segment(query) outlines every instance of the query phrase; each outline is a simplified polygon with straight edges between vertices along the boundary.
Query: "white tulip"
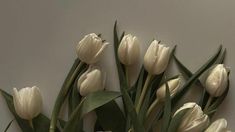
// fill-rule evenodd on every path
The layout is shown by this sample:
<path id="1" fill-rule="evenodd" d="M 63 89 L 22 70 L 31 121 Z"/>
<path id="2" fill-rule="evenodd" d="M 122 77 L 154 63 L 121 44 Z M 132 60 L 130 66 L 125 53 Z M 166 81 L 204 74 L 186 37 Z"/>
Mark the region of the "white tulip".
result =
<path id="1" fill-rule="evenodd" d="M 168 64 L 170 56 L 170 48 L 165 46 L 161 44 L 156 40 L 154 40 L 150 45 L 144 57 L 144 66 L 148 73 L 152 75 L 156 75 L 160 74 L 165 71 L 166 68 Z"/>
<path id="2" fill-rule="evenodd" d="M 219 119 L 213 122 L 205 131 L 206 132 L 229 132 L 229 130 L 227 128 L 227 121 L 225 119 L 221 118 L 222 119 Z"/>
<path id="3" fill-rule="evenodd" d="M 200 106 L 199 106 L 195 103 L 194 102 L 190 102 L 185 104 L 175 112 L 174 116 L 180 112 L 181 111 L 187 109 L 187 110 L 179 126 L 177 131 L 180 132 L 200 132 L 204 130 L 208 125 L 209 123 L 209 119 L 207 115 L 203 113 Z"/>
<path id="4" fill-rule="evenodd" d="M 18 92 L 16 88 L 13 89 L 13 100 L 16 113 L 22 118 L 27 120 L 31 120 L 38 115 L 39 115 L 42 109 L 42 97 L 39 88 L 35 86 L 31 87 L 33 88 L 29 87 L 23 88 L 20 90 Z"/>
<path id="5" fill-rule="evenodd" d="M 167 83 L 169 87 L 170 96 L 172 97 L 179 91 L 181 79 L 178 77 L 179 78 L 172 79 L 167 82 Z M 160 101 L 164 101 L 165 97 L 166 88 L 166 84 L 164 83 L 157 91 L 156 93 L 157 97 L 158 100 Z"/>
<path id="6" fill-rule="evenodd" d="M 96 35 L 95 33 L 91 33 L 91 34 L 86 35 L 78 44 L 76 47 L 76 51 L 79 59 L 84 62 L 88 64 L 92 64 L 97 62 L 99 60 L 102 53 L 105 48 L 108 44 L 107 43 L 103 43 L 101 38 Z"/>
<path id="7" fill-rule="evenodd" d="M 104 87 L 105 77 L 102 77 L 102 74 L 100 70 L 98 69 L 93 69 L 89 68 L 86 72 L 82 74 L 80 78 L 79 78 L 77 83 L 78 89 L 80 93 L 80 95 L 85 96 L 90 93 L 93 92 L 100 91 L 104 90 Z"/>
<path id="8" fill-rule="evenodd" d="M 206 80 L 206 89 L 209 94 L 213 97 L 218 97 L 222 95 L 225 91 L 227 87 L 228 83 L 228 72 L 224 65 L 223 64 L 219 64 L 213 68 L 210 73 Z"/>
<path id="9" fill-rule="evenodd" d="M 137 63 L 139 59 L 140 53 L 139 41 L 138 40 L 136 36 L 132 36 L 131 34 L 127 34 L 129 35 L 125 35 L 122 40 L 119 46 L 118 51 L 118 56 L 120 61 L 125 65 L 132 65 Z"/>

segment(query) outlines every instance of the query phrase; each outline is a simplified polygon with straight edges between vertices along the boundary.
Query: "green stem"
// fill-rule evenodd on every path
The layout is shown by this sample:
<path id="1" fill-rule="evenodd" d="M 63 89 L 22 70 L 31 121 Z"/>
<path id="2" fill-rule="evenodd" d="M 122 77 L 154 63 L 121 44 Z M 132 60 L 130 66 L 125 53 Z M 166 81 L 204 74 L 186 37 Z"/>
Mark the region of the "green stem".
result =
<path id="1" fill-rule="evenodd" d="M 157 109 L 159 105 L 159 101 L 160 100 L 156 99 L 155 100 L 150 106 L 146 114 L 146 117 L 144 125 L 145 125 L 145 128 L 147 131 L 152 124 L 155 118 L 157 113 Z"/>
<path id="2" fill-rule="evenodd" d="M 58 96 L 57 97 L 52 113 L 50 125 L 49 132 L 55 132 L 57 122 L 57 118 L 64 101 L 68 93 L 69 89 L 79 73 L 79 71 L 81 67 L 83 64 L 83 62 L 80 62 L 76 67 L 73 72 L 72 70 L 71 72 L 73 73 L 69 73 L 69 74 L 66 79 L 60 91 Z"/>
<path id="3" fill-rule="evenodd" d="M 204 109 L 204 112 L 207 112 L 208 109 L 213 99 L 213 98 L 214 97 L 210 96 Z"/>
<path id="4" fill-rule="evenodd" d="M 145 95 L 146 97 L 146 92 L 148 91 L 148 87 L 150 80 L 151 82 L 152 75 L 148 74 L 143 88 L 141 93 L 140 98 L 139 100 L 136 108 L 137 114 L 139 113 L 141 106 L 144 100 Z"/>
<path id="5" fill-rule="evenodd" d="M 125 66 L 125 73 L 128 87 L 128 88 L 132 87 L 130 85 L 130 79 L 128 66 Z"/>
<path id="6" fill-rule="evenodd" d="M 147 111 L 146 116 L 147 117 L 156 109 L 159 102 L 158 98 L 157 100 L 156 98 L 153 103 L 152 103 Z"/>

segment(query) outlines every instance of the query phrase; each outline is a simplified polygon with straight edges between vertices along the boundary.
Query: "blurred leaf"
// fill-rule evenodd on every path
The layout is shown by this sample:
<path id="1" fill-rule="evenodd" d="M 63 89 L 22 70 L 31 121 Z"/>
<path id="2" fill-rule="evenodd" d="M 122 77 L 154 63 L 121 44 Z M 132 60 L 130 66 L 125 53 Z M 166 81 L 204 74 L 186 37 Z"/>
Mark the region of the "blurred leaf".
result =
<path id="1" fill-rule="evenodd" d="M 60 127 L 63 129 L 65 125 L 67 122 L 61 119 L 58 119 Z"/>
<path id="2" fill-rule="evenodd" d="M 183 117 L 186 113 L 188 109 L 185 109 L 179 112 L 174 116 L 173 116 L 171 121 L 167 132 L 177 132 L 179 126 L 183 118 Z"/>
<path id="3" fill-rule="evenodd" d="M 186 82 L 182 87 L 178 93 L 175 93 L 177 94 L 173 97 L 172 102 L 173 106 L 176 105 L 177 102 L 187 93 L 190 88 L 190 87 L 200 76 L 202 74 L 211 66 L 212 66 L 217 59 L 220 54 L 222 48 L 221 44 L 218 50 L 206 63 L 195 72 L 196 73 L 192 75 Z"/>
<path id="4" fill-rule="evenodd" d="M 69 119 L 64 128 L 64 132 L 75 132 L 76 130 L 76 126 L 77 122 L 80 122 L 85 114 L 86 114 L 107 103 L 115 99 L 120 96 L 121 96 L 121 93 L 117 92 L 105 91 L 101 91 L 97 92 L 91 93 L 90 94 L 86 96 L 76 108 L 72 114 L 71 115 Z"/>
<path id="5" fill-rule="evenodd" d="M 133 122 L 133 127 L 135 132 L 143 132 L 144 130 L 143 124 L 141 124 L 137 116 L 137 114 L 133 103 L 132 100 L 127 91 L 128 88 L 127 83 L 125 77 L 124 70 L 123 72 L 122 66 L 118 59 L 117 51 L 120 40 L 118 39 L 117 26 L 117 22 L 116 20 L 114 27 L 113 33 L 114 37 L 114 46 L 115 58 L 118 72 L 120 85 L 120 89 L 122 93 L 123 101 L 126 112 L 127 110 L 126 114 L 130 114 L 129 115 L 131 119 L 132 124 Z"/>
<path id="6" fill-rule="evenodd" d="M 14 115 L 15 119 L 23 132 L 33 132 L 33 131 L 29 124 L 29 121 L 23 119 L 18 116 L 15 110 L 13 102 L 13 99 L 11 95 L 1 89 L 0 88 L 0 93 L 1 91 L 2 95 L 6 101 L 7 104 L 9 109 L 13 115 Z M 50 122 L 49 118 L 48 118 L 42 114 L 39 114 L 38 116 L 33 119 L 34 130 L 35 128 L 34 132 L 41 132 L 48 131 L 49 129 Z M 58 131 L 57 127 L 56 130 L 57 131 Z"/>
<path id="7" fill-rule="evenodd" d="M 8 124 L 4 131 L 5 132 L 7 132 L 11 125 L 14 120 L 11 120 Z"/>
<path id="8" fill-rule="evenodd" d="M 126 120 L 123 114 L 123 113 L 115 101 L 112 101 L 96 109 L 97 118 L 100 124 L 104 130 L 108 130 L 114 132 L 124 132 L 125 130 L 125 120 Z"/>
<path id="9" fill-rule="evenodd" d="M 99 131 L 97 132 L 103 131 L 104 131 L 104 130 L 100 124 L 99 120 L 97 118 L 95 125 L 94 131 L 96 132 Z"/>
<path id="10" fill-rule="evenodd" d="M 165 101 L 164 109 L 163 120 L 163 126 L 161 130 L 161 132 L 167 132 L 171 118 L 171 98 L 169 88 L 169 84 L 168 86 L 167 80 L 165 84 L 166 84 Z"/>

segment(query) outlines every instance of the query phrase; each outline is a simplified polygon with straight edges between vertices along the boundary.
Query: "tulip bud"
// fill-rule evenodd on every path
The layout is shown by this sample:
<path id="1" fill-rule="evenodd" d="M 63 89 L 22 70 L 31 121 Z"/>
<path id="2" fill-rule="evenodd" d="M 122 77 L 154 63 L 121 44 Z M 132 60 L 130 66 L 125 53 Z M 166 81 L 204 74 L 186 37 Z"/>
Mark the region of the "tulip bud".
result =
<path id="1" fill-rule="evenodd" d="M 31 120 L 35 117 L 40 114 L 42 107 L 42 97 L 39 88 L 35 86 L 34 85 L 31 89 L 30 87 L 23 88 L 20 90 L 18 92 L 16 88 L 13 89 L 13 100 L 16 113 L 23 119 L 30 120 Z"/>
<path id="2" fill-rule="evenodd" d="M 91 34 L 86 35 L 78 44 L 76 47 L 76 51 L 79 59 L 84 62 L 88 64 L 92 64 L 97 62 L 100 58 L 101 54 L 107 45 L 107 43 L 103 43 L 101 38 L 96 35 L 95 33 L 91 33 Z"/>
<path id="3" fill-rule="evenodd" d="M 130 34 L 126 35 L 125 35 L 122 40 L 119 46 L 118 51 L 118 56 L 120 61 L 125 65 L 132 65 L 137 63 L 139 58 L 140 54 L 139 42 L 136 36 L 133 36 Z"/>
<path id="4" fill-rule="evenodd" d="M 205 131 L 206 132 L 227 132 L 230 130 L 227 130 L 227 121 L 225 119 L 221 118 L 222 119 L 219 119 L 213 122 Z"/>
<path id="5" fill-rule="evenodd" d="M 177 131 L 180 132 L 200 132 L 204 130 L 208 125 L 209 123 L 209 119 L 207 115 L 203 113 L 200 106 L 199 106 L 195 103 L 194 102 L 190 102 L 185 104 L 175 112 L 174 116 L 180 112 L 181 111 L 187 109 L 187 110 L 184 116 L 183 117 L 181 122 L 179 126 Z"/>
<path id="6" fill-rule="evenodd" d="M 180 85 L 181 80 L 178 76 L 178 78 L 172 79 L 167 82 L 167 83 L 169 87 L 170 96 L 172 97 L 178 92 Z M 163 84 L 157 91 L 156 93 L 157 97 L 158 100 L 160 101 L 164 101 L 165 97 L 166 88 L 166 84 Z"/>
<path id="7" fill-rule="evenodd" d="M 80 95 L 85 96 L 90 93 L 93 92 L 100 91 L 104 90 L 104 85 L 105 79 L 102 78 L 102 74 L 100 70 L 98 69 L 93 69 L 89 68 L 86 72 L 82 74 L 77 83 L 78 89 L 80 93 Z"/>
<path id="8" fill-rule="evenodd" d="M 154 40 L 150 45 L 144 57 L 144 66 L 146 70 L 147 70 L 149 74 L 156 75 L 160 74 L 165 71 L 166 68 L 168 64 L 170 56 L 170 48 L 165 46 L 161 44 L 156 40 Z"/>
<path id="9" fill-rule="evenodd" d="M 206 89 L 209 94 L 213 97 L 218 97 L 222 95 L 225 91 L 227 87 L 228 83 L 228 72 L 224 65 L 223 64 L 219 64 L 213 68 L 210 73 L 206 80 Z"/>

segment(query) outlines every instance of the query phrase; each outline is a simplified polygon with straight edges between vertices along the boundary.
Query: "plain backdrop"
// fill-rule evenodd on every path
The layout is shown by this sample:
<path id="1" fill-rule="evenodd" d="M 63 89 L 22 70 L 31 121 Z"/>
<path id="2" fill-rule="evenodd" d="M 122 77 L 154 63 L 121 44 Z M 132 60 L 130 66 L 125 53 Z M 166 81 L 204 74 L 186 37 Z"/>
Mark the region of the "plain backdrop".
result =
<path id="1" fill-rule="evenodd" d="M 115 67 L 112 43 L 112 31 L 115 20 L 118 20 L 119 27 L 120 31 L 124 30 L 137 36 L 141 43 L 141 50 L 143 55 L 152 39 L 155 38 L 172 47 L 178 44 L 176 54 L 188 68 L 194 72 L 215 52 L 219 44 L 223 44 L 227 49 L 228 52 L 226 60 L 226 64 L 231 68 L 231 89 L 225 101 L 219 109 L 215 118 L 223 117 L 227 119 L 230 130 L 235 130 L 234 122 L 235 116 L 235 89 L 233 88 L 235 83 L 235 63 L 234 59 L 235 29 L 235 0 L 0 0 L 0 88 L 12 93 L 12 87 L 19 88 L 36 85 L 41 89 L 43 96 L 44 103 L 43 112 L 45 115 L 50 116 L 55 99 L 66 75 L 76 57 L 75 50 L 76 43 L 86 34 L 93 32 L 98 33 L 102 33 L 103 38 L 107 40 L 111 45 L 106 50 L 100 64 L 107 75 L 106 87 L 110 90 L 118 90 L 119 86 Z M 9 111 L 3 98 L 0 96 L 0 131 L 2 131 L 13 117 Z M 13 123 L 8 132 L 20 132 L 16 123 Z M 194 101 L 190 96 L 188 101 Z"/>

